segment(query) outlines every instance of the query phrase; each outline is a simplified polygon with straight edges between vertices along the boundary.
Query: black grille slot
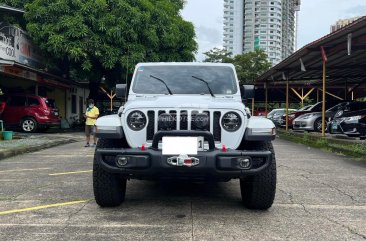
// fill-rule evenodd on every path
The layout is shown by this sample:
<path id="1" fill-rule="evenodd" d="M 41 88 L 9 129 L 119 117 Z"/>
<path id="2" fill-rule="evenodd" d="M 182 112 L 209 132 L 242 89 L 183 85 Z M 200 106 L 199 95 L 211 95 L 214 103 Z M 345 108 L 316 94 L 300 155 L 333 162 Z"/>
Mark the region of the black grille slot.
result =
<path id="1" fill-rule="evenodd" d="M 191 114 L 191 130 L 196 130 L 197 128 L 195 124 L 196 115 L 198 114 L 198 111 L 192 111 Z"/>
<path id="2" fill-rule="evenodd" d="M 214 140 L 217 141 L 221 141 L 221 129 L 220 124 L 221 112 L 217 111 L 214 112 L 213 126 L 213 130 Z"/>
<path id="3" fill-rule="evenodd" d="M 209 118 L 209 120 L 207 130 L 210 131 L 211 129 L 210 123 L 211 121 L 210 122 L 211 118 L 210 113 L 209 111 L 204 111 L 203 113 L 207 114 Z"/>
<path id="4" fill-rule="evenodd" d="M 173 127 L 174 126 L 172 129 L 172 130 L 176 130 L 177 128 L 177 111 L 171 111 L 169 112 L 172 117 L 173 115 L 173 121 L 174 119 L 173 123 Z"/>
<path id="5" fill-rule="evenodd" d="M 158 116 L 159 116 L 164 113 L 166 113 L 166 111 L 164 111 L 160 110 L 159 112 L 158 110 Z M 162 128 L 159 124 L 159 121 L 158 123 L 158 131 L 162 130 Z"/>
<path id="6" fill-rule="evenodd" d="M 147 130 L 147 139 L 148 141 L 152 141 L 153 140 L 155 124 L 155 112 L 153 111 L 149 111 L 147 112 L 148 116 L 148 124 L 146 132 Z"/>
<path id="7" fill-rule="evenodd" d="M 187 130 L 188 128 L 188 112 L 186 111 L 181 111 L 180 114 L 180 130 Z"/>

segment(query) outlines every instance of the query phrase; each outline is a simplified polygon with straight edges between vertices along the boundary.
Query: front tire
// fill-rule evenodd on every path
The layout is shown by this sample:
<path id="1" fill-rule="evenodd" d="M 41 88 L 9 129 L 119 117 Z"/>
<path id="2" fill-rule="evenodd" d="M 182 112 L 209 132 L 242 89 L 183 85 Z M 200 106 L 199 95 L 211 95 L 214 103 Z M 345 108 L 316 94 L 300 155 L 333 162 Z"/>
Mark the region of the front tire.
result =
<path id="1" fill-rule="evenodd" d="M 323 119 L 319 118 L 314 122 L 314 130 L 317 132 L 322 132 L 322 120 Z M 327 124 L 328 124 L 326 120 L 325 122 L 325 132 L 327 132 Z"/>
<path id="2" fill-rule="evenodd" d="M 119 206 L 123 202 L 125 198 L 126 188 L 127 179 L 122 177 L 117 174 L 110 173 L 104 170 L 98 161 L 95 154 L 94 158 L 93 169 L 93 184 L 94 196 L 97 204 L 102 207 L 112 207 Z M 121 148 L 121 140 L 99 139 L 96 149 L 101 148 Z"/>
<path id="3" fill-rule="evenodd" d="M 254 209 L 263 210 L 269 209 L 272 205 L 274 201 L 276 190 L 276 161 L 273 146 L 271 142 L 246 142 L 244 146 L 246 146 L 245 150 L 272 151 L 272 160 L 269 166 L 265 170 L 258 174 L 253 176 L 249 176 L 240 180 L 240 187 L 242 199 L 244 206 L 250 209 Z"/>

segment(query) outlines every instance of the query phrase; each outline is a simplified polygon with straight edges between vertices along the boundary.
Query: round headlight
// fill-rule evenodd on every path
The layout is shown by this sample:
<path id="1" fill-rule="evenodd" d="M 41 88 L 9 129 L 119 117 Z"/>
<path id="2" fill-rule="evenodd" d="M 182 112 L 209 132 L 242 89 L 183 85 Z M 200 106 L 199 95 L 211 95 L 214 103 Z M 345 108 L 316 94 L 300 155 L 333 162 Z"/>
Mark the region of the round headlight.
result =
<path id="1" fill-rule="evenodd" d="M 222 124 L 222 126 L 226 131 L 233 132 L 237 131 L 240 127 L 242 122 L 240 117 L 239 114 L 238 114 L 234 112 L 228 112 L 223 116 L 221 124 Z"/>
<path id="2" fill-rule="evenodd" d="M 174 117 L 171 115 L 167 113 L 162 113 L 164 114 L 159 115 L 158 120 L 158 124 L 159 130 L 161 129 L 165 130 L 169 130 L 174 129 Z"/>
<path id="3" fill-rule="evenodd" d="M 127 123 L 130 129 L 135 130 L 133 131 L 138 131 L 142 130 L 145 126 L 147 122 L 147 121 L 146 117 L 144 113 L 140 111 L 134 111 L 130 113 L 127 118 Z"/>

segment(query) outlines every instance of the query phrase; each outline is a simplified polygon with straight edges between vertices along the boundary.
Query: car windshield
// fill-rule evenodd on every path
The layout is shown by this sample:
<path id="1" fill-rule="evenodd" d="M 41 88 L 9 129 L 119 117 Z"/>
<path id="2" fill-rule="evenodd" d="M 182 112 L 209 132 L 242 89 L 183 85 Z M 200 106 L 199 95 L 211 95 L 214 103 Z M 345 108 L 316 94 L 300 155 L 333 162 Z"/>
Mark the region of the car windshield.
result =
<path id="1" fill-rule="evenodd" d="M 298 111 L 302 111 L 310 109 L 312 106 L 313 105 L 307 105 L 309 106 L 305 106 L 299 109 Z"/>
<path id="2" fill-rule="evenodd" d="M 347 104 L 348 105 L 349 102 L 343 102 L 345 103 L 341 103 L 337 105 L 336 105 L 326 111 L 332 112 L 337 111 L 344 108 Z"/>
<path id="3" fill-rule="evenodd" d="M 210 89 L 215 96 L 216 94 L 231 95 L 237 93 L 237 85 L 233 69 L 231 67 L 221 66 L 166 66 L 162 65 L 160 66 L 140 66 L 137 70 L 132 89 L 134 93 L 141 94 L 169 94 L 167 87 L 171 90 L 172 94 L 210 94 Z M 205 81 L 201 81 L 196 78 L 204 80 Z"/>

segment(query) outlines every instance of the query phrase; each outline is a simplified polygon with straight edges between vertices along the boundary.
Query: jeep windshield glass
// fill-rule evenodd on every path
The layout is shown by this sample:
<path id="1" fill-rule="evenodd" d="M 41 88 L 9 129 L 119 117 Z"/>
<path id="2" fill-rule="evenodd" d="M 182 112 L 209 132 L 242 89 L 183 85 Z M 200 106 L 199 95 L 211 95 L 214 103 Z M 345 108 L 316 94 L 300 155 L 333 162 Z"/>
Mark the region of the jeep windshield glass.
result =
<path id="1" fill-rule="evenodd" d="M 198 81 L 192 78 L 192 76 L 196 76 L 207 81 L 214 95 L 231 95 L 237 93 L 237 86 L 233 69 L 225 66 L 207 66 L 167 65 L 161 65 L 159 66 L 140 66 L 137 71 L 134 81 L 133 88 L 133 92 L 139 94 L 169 94 L 167 88 L 162 84 L 158 84 L 156 80 L 153 79 L 149 76 L 157 76 L 167 84 L 172 93 L 177 94 L 205 94 L 212 95 L 204 82 Z"/>

